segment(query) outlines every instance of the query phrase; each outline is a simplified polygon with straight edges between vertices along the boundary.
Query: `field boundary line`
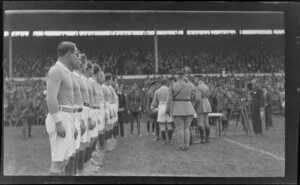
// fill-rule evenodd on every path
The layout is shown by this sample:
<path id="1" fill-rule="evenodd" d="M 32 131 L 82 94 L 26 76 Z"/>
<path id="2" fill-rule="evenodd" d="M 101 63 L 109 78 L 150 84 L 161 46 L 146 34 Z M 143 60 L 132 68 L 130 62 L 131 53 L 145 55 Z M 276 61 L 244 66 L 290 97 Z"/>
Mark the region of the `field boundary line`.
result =
<path id="1" fill-rule="evenodd" d="M 235 144 L 242 147 L 247 149 L 250 150 L 262 153 L 263 154 L 270 156 L 278 160 L 285 161 L 285 159 L 276 155 L 273 153 L 266 151 L 262 149 L 255 148 L 245 144 L 226 138 L 224 138 L 222 139 L 230 143 Z"/>

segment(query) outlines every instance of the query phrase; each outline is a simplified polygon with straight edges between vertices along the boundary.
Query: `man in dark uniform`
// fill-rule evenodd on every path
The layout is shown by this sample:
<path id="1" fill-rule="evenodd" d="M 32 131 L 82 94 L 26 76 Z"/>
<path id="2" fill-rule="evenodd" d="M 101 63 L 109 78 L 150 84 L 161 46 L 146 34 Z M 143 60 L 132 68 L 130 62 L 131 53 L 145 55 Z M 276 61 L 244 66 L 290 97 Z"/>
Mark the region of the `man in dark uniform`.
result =
<path id="1" fill-rule="evenodd" d="M 21 101 L 19 106 L 21 111 L 21 116 L 20 116 L 24 127 L 23 132 L 24 139 L 27 139 L 28 136 L 29 138 L 32 136 L 31 129 L 31 125 L 33 124 L 34 120 L 34 103 L 30 96 L 30 94 L 29 92 L 25 92 L 24 95 L 24 99 Z"/>
<path id="2" fill-rule="evenodd" d="M 119 129 L 119 135 L 122 137 L 124 137 L 124 123 L 125 113 L 126 103 L 126 99 L 124 91 L 125 90 L 121 87 L 120 86 L 117 92 L 117 93 L 119 100 L 119 109 L 118 113 Z"/>
<path id="3" fill-rule="evenodd" d="M 141 136 L 140 131 L 140 113 L 142 109 L 141 110 L 142 105 L 142 101 L 141 92 L 137 89 L 137 85 L 135 82 L 132 86 L 132 89 L 128 92 L 126 101 L 127 103 L 127 109 L 129 116 L 130 114 L 131 126 L 131 135 L 133 135 L 133 127 L 134 121 L 135 119 L 137 123 L 138 135 L 139 136 Z"/>
<path id="4" fill-rule="evenodd" d="M 273 126 L 272 115 L 272 102 L 273 100 L 270 88 L 267 88 L 267 91 L 265 99 L 266 99 L 265 106 L 265 114 L 266 130 L 267 130 L 271 127 Z"/>
<path id="5" fill-rule="evenodd" d="M 252 80 L 253 90 L 251 91 L 252 101 L 252 120 L 253 128 L 255 135 L 259 134 L 262 135 L 262 122 L 260 112 L 263 111 L 264 101 L 263 93 L 262 89 L 258 86 L 258 84 L 255 79 L 253 82 Z"/>

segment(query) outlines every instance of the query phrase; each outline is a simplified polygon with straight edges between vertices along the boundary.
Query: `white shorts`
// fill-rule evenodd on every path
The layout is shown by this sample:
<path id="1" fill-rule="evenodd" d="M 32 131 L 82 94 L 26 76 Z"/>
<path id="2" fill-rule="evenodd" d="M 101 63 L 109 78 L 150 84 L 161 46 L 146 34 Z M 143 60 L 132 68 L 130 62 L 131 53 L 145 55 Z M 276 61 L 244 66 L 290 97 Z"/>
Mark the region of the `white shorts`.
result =
<path id="1" fill-rule="evenodd" d="M 75 115 L 75 119 L 74 123 L 75 121 L 75 126 L 78 132 L 77 139 L 76 137 L 75 144 L 75 151 L 79 149 L 80 148 L 81 136 L 81 130 L 80 125 L 81 113 L 83 112 L 76 112 Z"/>
<path id="2" fill-rule="evenodd" d="M 110 104 L 106 104 L 106 107 L 105 112 L 107 116 L 107 124 L 112 124 L 112 118 L 111 120 L 112 115 L 111 114 L 111 109 L 110 111 L 111 107 L 110 109 Z"/>
<path id="3" fill-rule="evenodd" d="M 80 137 L 80 141 L 81 143 L 85 143 L 89 142 L 90 138 L 89 137 L 88 120 L 88 118 L 89 108 L 85 106 L 83 106 L 83 110 L 81 114 L 81 120 L 83 120 L 86 127 L 86 130 L 84 134 Z"/>
<path id="4" fill-rule="evenodd" d="M 166 115 L 165 111 L 166 113 L 166 104 L 159 104 L 158 107 L 158 113 L 157 122 L 163 122 L 161 123 L 169 122 L 167 123 L 172 122 L 173 122 L 173 121 L 172 117 L 171 117 L 167 115 Z"/>
<path id="5" fill-rule="evenodd" d="M 74 122 L 74 113 L 61 112 L 58 112 L 58 113 L 62 121 L 62 125 L 64 126 L 66 132 L 66 136 L 64 138 L 57 136 L 57 133 L 55 129 L 55 124 L 50 113 L 47 116 L 45 121 L 46 127 L 47 132 L 49 136 L 51 151 L 51 158 L 54 163 L 54 161 L 61 162 L 68 159 L 72 154 L 74 150 L 73 144 L 75 143 L 74 136 L 72 129 L 72 125 Z"/>
<path id="6" fill-rule="evenodd" d="M 103 131 L 105 127 L 105 114 L 104 105 L 102 104 L 101 103 L 100 108 L 99 115 L 100 123 L 98 131 Z"/>
<path id="7" fill-rule="evenodd" d="M 90 138 L 94 138 L 97 137 L 98 133 L 98 128 L 97 119 L 98 121 L 97 116 L 97 109 L 90 109 L 89 116 L 92 120 L 93 123 L 96 124 L 95 128 L 92 130 L 90 130 Z"/>

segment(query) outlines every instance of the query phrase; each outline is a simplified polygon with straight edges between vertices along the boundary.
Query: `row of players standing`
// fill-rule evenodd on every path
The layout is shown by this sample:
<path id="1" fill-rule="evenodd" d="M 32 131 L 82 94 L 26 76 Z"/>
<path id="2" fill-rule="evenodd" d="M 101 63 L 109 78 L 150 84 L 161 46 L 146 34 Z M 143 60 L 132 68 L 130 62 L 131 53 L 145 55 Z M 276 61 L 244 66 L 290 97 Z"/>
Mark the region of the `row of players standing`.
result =
<path id="1" fill-rule="evenodd" d="M 85 55 L 80 53 L 76 45 L 71 42 L 63 42 L 58 45 L 57 50 L 58 59 L 55 65 L 50 68 L 47 78 L 46 100 L 49 112 L 45 121 L 46 125 L 46 129 L 49 136 L 51 151 L 51 157 L 52 161 L 50 171 L 50 175 L 93 175 L 97 174 L 103 165 L 104 154 L 114 149 L 116 145 L 116 134 L 118 115 L 118 98 L 111 82 L 112 75 L 104 75 L 104 71 L 96 64 L 93 64 L 87 60 Z"/>

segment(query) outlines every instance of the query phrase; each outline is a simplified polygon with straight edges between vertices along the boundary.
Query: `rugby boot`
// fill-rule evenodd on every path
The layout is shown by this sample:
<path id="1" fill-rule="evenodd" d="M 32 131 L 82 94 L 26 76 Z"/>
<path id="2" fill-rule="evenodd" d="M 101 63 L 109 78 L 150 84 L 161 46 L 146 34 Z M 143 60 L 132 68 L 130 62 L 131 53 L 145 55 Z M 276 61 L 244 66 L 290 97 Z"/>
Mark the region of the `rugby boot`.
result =
<path id="1" fill-rule="evenodd" d="M 207 127 L 205 128 L 206 138 L 205 143 L 209 143 L 210 129 L 211 128 Z"/>

